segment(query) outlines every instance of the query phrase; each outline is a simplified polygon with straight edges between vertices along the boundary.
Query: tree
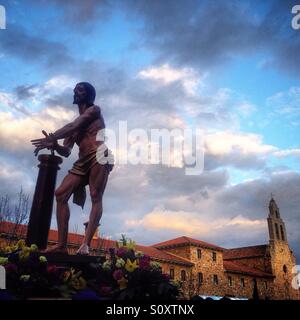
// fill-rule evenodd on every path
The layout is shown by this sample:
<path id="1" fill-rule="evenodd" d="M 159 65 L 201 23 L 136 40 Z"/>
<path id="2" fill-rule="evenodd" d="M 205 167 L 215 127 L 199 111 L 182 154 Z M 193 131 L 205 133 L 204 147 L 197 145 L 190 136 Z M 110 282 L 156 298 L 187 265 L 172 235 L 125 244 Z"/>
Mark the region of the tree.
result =
<path id="1" fill-rule="evenodd" d="M 29 195 L 24 193 L 22 186 L 21 187 L 19 193 L 18 192 L 16 201 L 12 207 L 9 195 L 5 195 L 0 198 L 0 221 L 7 221 L 13 223 L 12 228 L 9 233 L 10 241 L 20 237 L 19 230 L 20 225 L 28 223 L 29 213 Z"/>

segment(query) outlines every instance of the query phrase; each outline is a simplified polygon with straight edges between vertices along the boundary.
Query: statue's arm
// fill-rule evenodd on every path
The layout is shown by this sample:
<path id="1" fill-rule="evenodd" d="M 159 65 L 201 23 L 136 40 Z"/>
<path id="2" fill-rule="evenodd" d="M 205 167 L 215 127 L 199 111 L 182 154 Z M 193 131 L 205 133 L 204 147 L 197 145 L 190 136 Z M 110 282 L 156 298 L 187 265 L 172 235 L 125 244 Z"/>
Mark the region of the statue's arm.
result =
<path id="1" fill-rule="evenodd" d="M 69 137 L 70 136 L 77 131 L 95 119 L 100 116 L 100 108 L 97 106 L 93 106 L 91 107 L 90 107 L 81 115 L 72 122 L 66 125 L 53 133 L 54 136 L 57 140 Z"/>
<path id="2" fill-rule="evenodd" d="M 74 140 L 72 136 L 71 137 L 65 138 L 63 144 L 63 145 L 56 144 L 55 149 L 57 152 L 59 154 L 65 157 L 67 157 L 71 154 L 71 150 L 72 150 L 74 144 Z"/>

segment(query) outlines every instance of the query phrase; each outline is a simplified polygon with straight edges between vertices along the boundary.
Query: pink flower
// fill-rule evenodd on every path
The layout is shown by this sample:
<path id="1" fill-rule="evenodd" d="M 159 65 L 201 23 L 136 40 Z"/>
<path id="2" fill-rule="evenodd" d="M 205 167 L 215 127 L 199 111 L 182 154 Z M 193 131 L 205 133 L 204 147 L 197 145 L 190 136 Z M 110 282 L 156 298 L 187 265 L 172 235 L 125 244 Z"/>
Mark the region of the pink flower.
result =
<path id="1" fill-rule="evenodd" d="M 170 278 L 169 274 L 163 274 L 163 278 L 168 281 L 170 280 Z"/>
<path id="2" fill-rule="evenodd" d="M 145 255 L 146 256 L 141 257 L 139 260 L 139 265 L 140 269 L 146 270 L 147 269 L 150 267 L 150 257 Z"/>
<path id="3" fill-rule="evenodd" d="M 50 265 L 49 267 L 48 265 L 47 272 L 49 273 L 53 273 L 57 272 L 57 268 L 56 265 Z"/>
<path id="4" fill-rule="evenodd" d="M 16 265 L 11 263 L 9 263 L 5 265 L 4 266 L 7 273 L 12 272 L 17 272 L 17 270 L 18 270 Z"/>
<path id="5" fill-rule="evenodd" d="M 119 280 L 123 277 L 123 273 L 121 269 L 116 270 L 113 274 L 113 276 L 115 280 Z"/>

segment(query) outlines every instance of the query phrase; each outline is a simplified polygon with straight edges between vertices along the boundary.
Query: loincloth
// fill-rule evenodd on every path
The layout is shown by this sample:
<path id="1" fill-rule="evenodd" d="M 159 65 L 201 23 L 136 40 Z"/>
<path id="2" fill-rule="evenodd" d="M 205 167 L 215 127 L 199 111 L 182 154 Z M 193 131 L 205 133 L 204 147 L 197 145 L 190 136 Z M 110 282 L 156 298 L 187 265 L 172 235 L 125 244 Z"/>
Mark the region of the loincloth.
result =
<path id="1" fill-rule="evenodd" d="M 104 165 L 108 171 L 109 174 L 112 170 L 114 165 L 112 162 L 113 157 L 111 152 L 104 143 L 100 146 L 92 150 L 87 154 L 79 158 L 73 165 L 72 169 L 69 170 L 69 174 L 70 173 L 84 177 L 84 178 L 81 184 L 73 190 L 73 203 L 77 204 L 83 208 L 86 198 L 86 191 L 85 187 L 89 182 L 89 177 L 90 171 L 94 165 L 99 164 Z M 108 157 L 110 161 L 107 163 L 104 163 L 107 162 Z"/>

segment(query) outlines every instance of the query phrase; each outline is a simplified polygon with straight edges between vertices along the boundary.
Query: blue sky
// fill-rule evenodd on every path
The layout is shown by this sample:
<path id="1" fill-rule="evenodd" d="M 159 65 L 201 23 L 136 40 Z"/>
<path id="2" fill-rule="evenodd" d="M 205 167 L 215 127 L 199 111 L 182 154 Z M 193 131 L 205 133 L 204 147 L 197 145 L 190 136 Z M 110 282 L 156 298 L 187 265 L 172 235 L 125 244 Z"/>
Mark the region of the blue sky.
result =
<path id="1" fill-rule="evenodd" d="M 299 225 L 298 201 L 294 192 L 300 186 L 299 167 L 300 148 L 298 139 L 300 124 L 298 104 L 300 100 L 299 65 L 300 32 L 291 28 L 291 11 L 294 1 L 270 1 L 263 4 L 259 1 L 196 1 L 112 1 L 15 1 L 0 1 L 7 9 L 7 30 L 0 30 L 0 71 L 3 76 L 0 85 L 0 139 L 2 144 L 0 159 L 4 169 L 0 173 L 0 179 L 3 190 L 13 196 L 21 183 L 28 193 L 32 194 L 37 171 L 29 140 L 36 137 L 42 129 L 51 130 L 75 118 L 76 110 L 71 103 L 72 86 L 78 81 L 91 81 L 95 86 L 98 94 L 96 103 L 100 104 L 108 126 L 115 129 L 119 120 L 127 120 L 131 126 L 154 128 L 163 124 L 170 129 L 181 123 L 202 127 L 207 133 L 206 169 L 203 176 L 189 178 L 176 171 L 150 166 L 140 167 L 138 172 L 134 166 L 120 166 L 111 175 L 106 194 L 101 233 L 116 239 L 123 231 L 141 243 L 150 244 L 154 234 L 156 241 L 185 234 L 225 246 L 234 246 L 237 239 L 244 245 L 267 240 L 265 221 L 267 203 L 271 192 L 275 193 L 286 218 L 294 245 L 299 239 L 295 228 Z M 72 225 L 81 225 L 88 217 L 89 202 L 83 213 L 72 204 Z M 193 219 L 199 218 L 199 231 L 191 230 L 180 220 L 180 216 Z M 75 150 L 71 159 L 66 159 L 59 175 L 58 184 L 76 157 Z M 177 228 L 163 226 L 166 216 L 178 219 Z M 237 188 L 250 198 L 231 200 Z M 241 215 L 245 225 L 228 223 Z M 16 179 L 13 183 L 6 173 L 15 169 Z M 220 208 L 225 197 L 228 207 L 225 211 Z M 214 232 L 221 223 L 223 232 Z M 121 219 L 124 223 L 116 225 L 115 221 Z"/>

